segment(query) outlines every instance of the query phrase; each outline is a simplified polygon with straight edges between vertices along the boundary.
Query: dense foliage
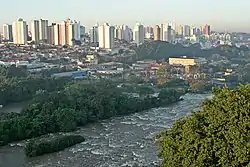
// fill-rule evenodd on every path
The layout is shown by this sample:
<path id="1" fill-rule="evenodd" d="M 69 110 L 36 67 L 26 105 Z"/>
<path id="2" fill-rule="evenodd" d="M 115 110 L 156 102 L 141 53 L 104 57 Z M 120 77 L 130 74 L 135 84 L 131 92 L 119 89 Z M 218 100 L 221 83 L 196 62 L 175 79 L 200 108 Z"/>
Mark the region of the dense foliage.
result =
<path id="1" fill-rule="evenodd" d="M 27 70 L 23 67 L 17 67 L 13 65 L 9 67 L 1 66 L 0 67 L 0 103 L 1 105 L 5 105 L 9 103 L 21 102 L 24 101 L 29 100 L 40 90 L 52 91 L 62 89 L 66 84 L 70 82 L 70 79 L 66 78 L 60 78 L 56 79 L 43 77 L 27 77 Z"/>
<path id="2" fill-rule="evenodd" d="M 85 138 L 81 136 L 77 135 L 68 135 L 64 136 L 61 136 L 51 139 L 52 140 L 46 139 L 41 140 L 43 141 L 38 141 L 33 139 L 28 142 L 25 147 L 25 154 L 29 157 L 33 157 L 42 155 L 47 153 L 51 153 L 60 151 L 66 148 L 74 145 L 85 141 Z"/>
<path id="3" fill-rule="evenodd" d="M 30 77 L 23 78 L 19 78 L 13 77 L 11 78 L 1 78 L 0 81 L 0 104 L 3 105 L 10 103 L 17 102 L 21 102 L 26 100 L 30 100 L 36 93 L 39 90 L 43 90 L 52 91 L 62 89 L 69 81 L 69 79 L 65 78 L 60 78 L 56 79 L 50 78 L 28 78 Z"/>
<path id="4" fill-rule="evenodd" d="M 163 104 L 168 104 L 174 102 L 182 95 L 174 90 L 170 92 L 161 93 L 162 98 L 142 96 L 142 98 L 138 98 L 122 93 L 120 89 L 118 89 L 115 84 L 107 83 L 84 84 L 78 83 L 64 87 L 66 88 L 59 91 L 51 92 L 44 91 L 39 93 L 33 100 L 30 105 L 21 112 L 21 114 L 11 114 L 2 118 L 0 121 L 0 145 L 4 145 L 10 142 L 35 137 L 49 133 L 58 132 L 66 132 L 75 130 L 79 126 L 85 125 L 85 124 L 118 115 L 123 115 L 141 111 L 154 107 L 157 107 Z M 170 97 L 174 96 L 174 98 Z"/>
<path id="5" fill-rule="evenodd" d="M 250 166 L 250 85 L 246 85 L 230 91 L 228 88 L 218 89 L 214 91 L 215 96 L 210 100 L 206 100 L 203 104 L 200 111 L 196 112 L 189 116 L 175 122 L 169 130 L 164 131 L 158 136 L 160 148 L 160 156 L 163 160 L 161 166 L 164 167 L 226 167 L 246 167 Z"/>
<path id="6" fill-rule="evenodd" d="M 179 88 L 183 88 L 188 89 L 189 85 L 185 80 L 177 78 L 174 78 L 167 81 L 167 82 L 161 85 L 159 85 L 159 88 L 176 88 L 174 89 Z"/>
<path id="7" fill-rule="evenodd" d="M 203 50 L 201 49 L 199 44 L 195 44 L 188 47 L 184 47 L 183 45 L 179 44 L 172 44 L 167 42 L 161 41 L 153 41 L 149 42 L 145 42 L 137 48 L 135 50 L 139 59 L 143 59 L 147 58 L 154 59 L 166 59 L 173 56 L 198 56 L 202 55 L 206 56 L 206 55 L 210 56 L 215 52 L 216 54 L 216 51 L 212 50 Z"/>
<path id="8" fill-rule="evenodd" d="M 27 77 L 27 70 L 23 67 L 17 67 L 14 65 L 9 66 L 11 67 L 4 66 L 0 66 L 0 76 L 3 77 L 11 78 L 12 77 Z"/>
<path id="9" fill-rule="evenodd" d="M 213 91 L 212 90 L 213 85 L 210 83 L 199 81 L 201 82 L 195 81 L 193 82 L 192 82 L 188 85 L 190 85 L 190 92 L 195 93 L 204 93 L 209 91 Z"/>
<path id="10" fill-rule="evenodd" d="M 177 56 L 185 56 L 202 57 L 206 57 L 206 58 L 210 57 L 214 54 L 219 54 L 219 55 L 227 57 L 228 59 L 232 59 L 238 57 L 240 51 L 244 51 L 244 49 L 242 48 L 238 48 L 235 46 L 227 46 L 227 45 L 209 49 L 205 50 L 201 48 L 200 44 L 194 44 L 187 47 L 186 47 L 181 44 L 174 44 L 162 41 L 147 41 L 135 49 L 137 56 L 138 59 L 148 59 L 146 58 L 153 59 L 166 59 L 170 57 Z"/>

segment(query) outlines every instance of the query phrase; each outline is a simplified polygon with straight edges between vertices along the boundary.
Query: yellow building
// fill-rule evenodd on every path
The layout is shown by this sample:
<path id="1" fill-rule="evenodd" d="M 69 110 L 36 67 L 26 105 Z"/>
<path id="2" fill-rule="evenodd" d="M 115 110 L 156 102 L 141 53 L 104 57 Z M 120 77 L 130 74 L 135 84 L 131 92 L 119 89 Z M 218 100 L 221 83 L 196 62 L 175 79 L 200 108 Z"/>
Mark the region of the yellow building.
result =
<path id="1" fill-rule="evenodd" d="M 196 60 L 193 58 L 181 57 L 177 57 L 179 58 L 169 58 L 169 64 L 172 65 L 176 65 L 191 66 L 196 65 Z"/>

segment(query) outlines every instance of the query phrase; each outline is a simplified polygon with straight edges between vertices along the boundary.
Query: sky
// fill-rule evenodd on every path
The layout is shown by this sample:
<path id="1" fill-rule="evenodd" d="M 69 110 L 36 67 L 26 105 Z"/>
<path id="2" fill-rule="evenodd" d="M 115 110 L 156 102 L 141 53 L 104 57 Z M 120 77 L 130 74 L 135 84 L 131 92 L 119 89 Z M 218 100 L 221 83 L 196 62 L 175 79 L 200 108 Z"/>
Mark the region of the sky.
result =
<path id="1" fill-rule="evenodd" d="M 162 23 L 167 23 L 171 22 L 198 26 L 206 24 L 211 24 L 212 30 L 227 31 L 241 31 L 250 32 L 250 0 L 169 0 L 1 0 L 0 20 L 0 24 L 7 23 L 11 24 L 15 20 L 20 17 L 28 21 L 42 18 L 47 19 L 51 22 L 61 21 L 67 18 L 80 21 L 82 25 L 84 25 L 88 28 L 97 22 L 101 24 L 108 21 L 111 25 L 126 24 L 132 26 L 138 21 L 146 25 L 152 25 Z"/>

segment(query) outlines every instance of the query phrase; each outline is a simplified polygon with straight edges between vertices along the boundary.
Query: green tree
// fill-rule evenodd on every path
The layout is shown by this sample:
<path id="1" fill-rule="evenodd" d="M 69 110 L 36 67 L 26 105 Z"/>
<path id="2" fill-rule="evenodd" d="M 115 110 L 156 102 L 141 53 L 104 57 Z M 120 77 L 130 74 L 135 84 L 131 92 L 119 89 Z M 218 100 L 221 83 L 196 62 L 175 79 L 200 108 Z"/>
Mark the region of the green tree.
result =
<path id="1" fill-rule="evenodd" d="M 89 123 L 115 116 L 123 115 L 142 111 L 162 105 L 174 103 L 179 100 L 180 96 L 176 91 L 169 91 L 159 98 L 152 98 L 147 96 L 142 98 L 134 97 L 127 95 L 120 91 L 114 83 L 106 82 L 100 82 L 87 84 L 81 82 L 68 85 L 64 87 L 59 86 L 65 82 L 56 82 L 53 80 L 47 83 L 43 80 L 36 81 L 32 80 L 32 82 L 28 84 L 26 82 L 19 86 L 7 89 L 5 93 L 8 94 L 18 91 L 15 95 L 24 96 L 29 92 L 29 97 L 36 94 L 28 106 L 22 110 L 20 114 L 8 114 L 1 116 L 0 114 L 0 146 L 15 141 L 36 137 L 50 133 L 61 132 L 66 132 L 75 130 L 79 126 L 85 125 Z M 139 91 L 151 91 L 151 89 L 143 89 Z M 28 90 L 27 92 L 22 90 L 23 87 Z M 43 88 L 47 91 L 38 91 Z M 12 92 L 13 88 L 17 89 Z M 24 85 L 30 85 L 28 87 Z M 37 87 L 31 87 L 35 85 Z M 61 87 L 60 89 L 56 88 Z"/>
<path id="2" fill-rule="evenodd" d="M 250 167 L 250 89 L 250 85 L 246 85 L 233 90 L 226 88 L 214 90 L 214 95 L 213 99 L 204 101 L 199 112 L 196 112 L 189 116 L 175 122 L 169 130 L 163 131 L 158 136 L 160 148 L 160 156 L 163 160 L 161 166 L 164 167 L 230 167 Z"/>

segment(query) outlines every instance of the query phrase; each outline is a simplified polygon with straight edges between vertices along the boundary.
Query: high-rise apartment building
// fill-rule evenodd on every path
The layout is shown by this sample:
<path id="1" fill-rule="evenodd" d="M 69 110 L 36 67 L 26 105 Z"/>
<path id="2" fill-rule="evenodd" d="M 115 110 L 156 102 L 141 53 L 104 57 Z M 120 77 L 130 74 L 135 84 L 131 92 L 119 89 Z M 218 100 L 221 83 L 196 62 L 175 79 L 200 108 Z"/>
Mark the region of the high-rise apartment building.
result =
<path id="1" fill-rule="evenodd" d="M 80 22 L 74 21 L 72 24 L 72 30 L 73 36 L 73 40 L 75 40 L 79 41 L 80 40 L 81 32 L 81 27 Z"/>
<path id="2" fill-rule="evenodd" d="M 163 38 L 164 34 L 164 24 L 160 24 L 160 40 L 163 41 L 164 37 Z"/>
<path id="3" fill-rule="evenodd" d="M 192 26 L 190 26 L 190 36 L 193 36 L 195 34 L 194 29 L 194 27 Z"/>
<path id="4" fill-rule="evenodd" d="M 85 34 L 85 27 L 81 25 L 80 26 L 80 38 L 83 38 Z"/>
<path id="5" fill-rule="evenodd" d="M 46 41 L 47 39 L 47 34 L 48 24 L 48 20 L 40 19 L 39 22 L 39 40 L 41 40 Z"/>
<path id="6" fill-rule="evenodd" d="M 201 35 L 205 34 L 204 33 L 205 28 L 202 26 L 200 28 Z"/>
<path id="7" fill-rule="evenodd" d="M 148 26 L 144 27 L 144 36 L 146 39 L 150 39 L 153 35 L 153 29 L 150 25 L 146 25 Z"/>
<path id="8" fill-rule="evenodd" d="M 196 29 L 196 34 L 195 35 L 199 37 L 202 33 L 201 34 L 201 29 L 199 28 Z"/>
<path id="9" fill-rule="evenodd" d="M 169 35 L 168 31 L 169 27 L 168 24 L 164 24 L 163 27 L 163 31 L 162 29 L 163 33 L 163 37 L 162 41 L 168 41 L 168 35 Z"/>
<path id="10" fill-rule="evenodd" d="M 67 44 L 66 41 L 66 26 L 64 21 L 58 24 L 58 45 L 66 45 Z"/>
<path id="11" fill-rule="evenodd" d="M 91 43 L 95 43 L 99 42 L 99 31 L 98 27 L 99 27 L 97 23 L 96 25 L 95 25 L 91 28 L 89 34 L 90 32 L 90 41 Z"/>
<path id="12" fill-rule="evenodd" d="M 123 35 L 123 40 L 128 41 L 126 42 L 130 42 L 132 38 L 130 37 L 132 37 L 131 33 L 131 29 L 126 25 L 122 25 Z"/>
<path id="13" fill-rule="evenodd" d="M 12 43 L 13 39 L 12 26 L 12 25 L 7 24 L 3 24 L 3 39 L 9 41 L 11 41 Z"/>
<path id="14" fill-rule="evenodd" d="M 27 41 L 31 41 L 32 40 L 32 36 L 30 30 L 29 32 L 29 27 L 26 23 L 26 27 L 27 37 Z"/>
<path id="15" fill-rule="evenodd" d="M 175 33 L 180 36 L 183 36 L 184 32 L 184 30 L 182 29 L 184 29 L 183 25 L 176 25 L 175 29 Z"/>
<path id="16" fill-rule="evenodd" d="M 192 34 L 196 36 L 197 34 L 197 28 L 196 27 L 192 27 L 191 32 L 192 30 Z"/>
<path id="17" fill-rule="evenodd" d="M 190 26 L 189 25 L 185 25 L 184 28 L 184 36 L 189 37 L 190 35 Z"/>
<path id="18" fill-rule="evenodd" d="M 37 43 L 40 39 L 40 32 L 39 27 L 40 29 L 39 24 L 39 20 L 33 20 L 30 25 L 30 28 L 32 40 L 33 41 Z"/>
<path id="19" fill-rule="evenodd" d="M 118 37 L 118 30 L 119 26 L 116 25 L 114 31 L 114 38 L 117 39 Z"/>
<path id="20" fill-rule="evenodd" d="M 52 23 L 49 27 L 48 25 L 47 36 L 47 43 L 53 45 L 58 45 L 58 25 L 56 23 Z"/>
<path id="21" fill-rule="evenodd" d="M 145 26 L 144 31 L 145 35 L 147 32 L 149 34 L 153 34 L 153 29 L 150 25 L 146 25 L 148 26 Z"/>
<path id="22" fill-rule="evenodd" d="M 119 26 L 121 25 L 115 27 L 115 34 L 114 34 L 116 39 L 117 39 L 121 40 L 124 39 L 124 31 L 123 26 Z"/>
<path id="23" fill-rule="evenodd" d="M 79 41 L 80 39 L 80 23 L 81 22 L 73 21 L 68 18 L 65 22 L 65 39 L 66 45 L 68 45 L 72 46 L 74 43 L 74 41 Z"/>
<path id="24" fill-rule="evenodd" d="M 204 31 L 205 35 L 210 35 L 211 34 L 210 25 L 205 24 L 207 25 L 205 25 L 205 30 Z"/>
<path id="25" fill-rule="evenodd" d="M 137 22 L 133 30 L 133 41 L 138 45 L 142 44 L 144 41 L 144 26 L 138 22 Z"/>
<path id="26" fill-rule="evenodd" d="M 114 27 L 109 25 L 108 23 L 104 23 L 103 25 L 99 26 L 99 32 L 98 30 L 99 34 L 99 46 L 100 48 L 111 49 L 114 47 Z"/>
<path id="27" fill-rule="evenodd" d="M 54 35 L 53 26 L 51 25 L 48 26 L 47 35 L 48 38 L 47 41 L 48 44 L 53 44 L 54 42 L 53 43 Z"/>
<path id="28" fill-rule="evenodd" d="M 172 37 L 173 31 L 171 25 L 168 25 L 167 30 L 167 40 L 165 41 L 171 42 L 172 41 Z"/>
<path id="29" fill-rule="evenodd" d="M 27 42 L 27 38 L 28 34 L 27 29 L 26 21 L 24 21 L 24 20 L 20 18 L 14 22 L 13 23 L 12 25 L 13 39 L 14 44 L 26 44 Z"/>
<path id="30" fill-rule="evenodd" d="M 54 23 L 53 25 L 52 23 L 54 38 L 53 36 L 54 44 L 55 45 L 59 45 L 59 28 L 60 24 L 56 23 Z"/>
<path id="31" fill-rule="evenodd" d="M 160 26 L 159 25 L 155 25 L 154 28 L 154 40 L 160 40 Z"/>
<path id="32" fill-rule="evenodd" d="M 72 42 L 73 36 L 72 23 L 71 19 L 68 18 L 65 22 L 65 41 L 66 45 L 73 45 L 71 44 Z"/>

